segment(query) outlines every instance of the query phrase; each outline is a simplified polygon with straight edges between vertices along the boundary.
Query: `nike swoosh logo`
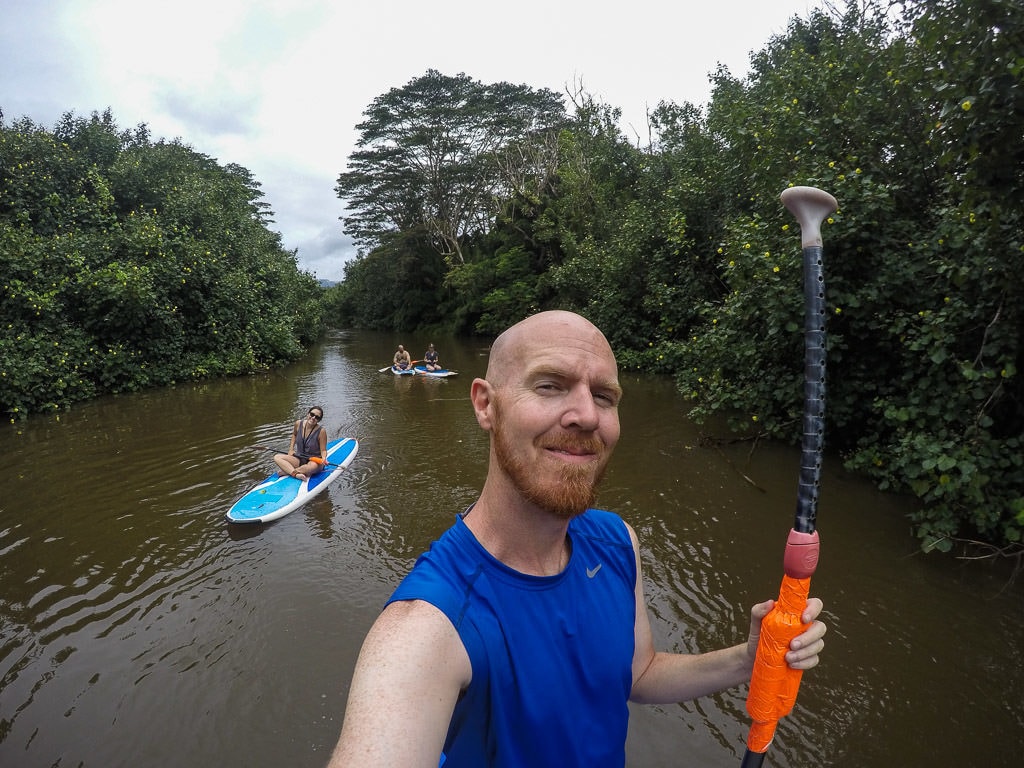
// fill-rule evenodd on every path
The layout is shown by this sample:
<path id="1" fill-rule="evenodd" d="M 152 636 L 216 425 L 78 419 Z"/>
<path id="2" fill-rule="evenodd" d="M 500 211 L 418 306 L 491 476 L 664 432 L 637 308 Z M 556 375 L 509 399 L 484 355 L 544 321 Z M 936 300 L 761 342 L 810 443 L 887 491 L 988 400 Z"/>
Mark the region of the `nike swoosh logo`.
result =
<path id="1" fill-rule="evenodd" d="M 603 564 L 599 563 L 597 566 L 591 569 L 589 567 L 586 571 L 588 578 L 594 578 L 597 573 L 601 570 Z"/>

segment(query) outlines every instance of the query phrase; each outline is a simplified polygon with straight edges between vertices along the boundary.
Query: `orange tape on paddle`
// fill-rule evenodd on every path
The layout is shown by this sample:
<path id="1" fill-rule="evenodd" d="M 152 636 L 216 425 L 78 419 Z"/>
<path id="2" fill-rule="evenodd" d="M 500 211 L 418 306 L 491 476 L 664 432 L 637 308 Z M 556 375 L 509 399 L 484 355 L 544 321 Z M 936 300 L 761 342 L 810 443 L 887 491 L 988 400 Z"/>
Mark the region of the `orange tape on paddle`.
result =
<path id="1" fill-rule="evenodd" d="M 801 615 L 806 607 L 811 578 L 796 578 L 786 575 L 783 579 L 778 600 L 770 613 L 762 621 L 758 646 L 746 707 L 753 721 L 747 737 L 747 746 L 752 752 L 765 753 L 774 737 L 778 720 L 788 714 L 794 707 L 803 671 L 793 669 L 784 661 L 792 640 L 809 626 L 801 622 Z"/>

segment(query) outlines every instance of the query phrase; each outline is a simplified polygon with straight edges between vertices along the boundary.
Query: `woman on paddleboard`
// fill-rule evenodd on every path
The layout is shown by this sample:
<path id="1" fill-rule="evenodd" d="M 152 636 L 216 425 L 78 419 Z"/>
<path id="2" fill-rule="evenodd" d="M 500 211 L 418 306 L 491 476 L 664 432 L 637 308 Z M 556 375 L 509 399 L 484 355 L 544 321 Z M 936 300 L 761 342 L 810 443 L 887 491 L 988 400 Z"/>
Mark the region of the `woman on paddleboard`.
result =
<path id="1" fill-rule="evenodd" d="M 436 371 L 441 370 L 442 367 L 439 362 L 439 356 L 432 342 L 424 354 L 424 363 L 427 371 Z"/>
<path id="2" fill-rule="evenodd" d="M 321 406 L 313 406 L 309 411 L 306 417 L 295 421 L 287 454 L 276 454 L 273 459 L 282 473 L 303 480 L 322 471 L 327 462 L 327 434 L 321 425 L 324 414 Z"/>

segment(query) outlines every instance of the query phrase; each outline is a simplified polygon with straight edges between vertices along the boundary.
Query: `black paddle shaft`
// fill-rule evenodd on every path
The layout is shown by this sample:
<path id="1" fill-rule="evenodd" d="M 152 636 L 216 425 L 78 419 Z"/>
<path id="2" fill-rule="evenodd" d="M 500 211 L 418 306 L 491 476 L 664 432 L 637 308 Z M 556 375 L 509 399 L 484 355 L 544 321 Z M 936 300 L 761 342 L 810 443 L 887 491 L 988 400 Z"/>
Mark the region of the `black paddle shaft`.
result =
<path id="1" fill-rule="evenodd" d="M 803 270 L 805 319 L 804 399 L 802 449 L 794 530 L 801 533 L 814 533 L 824 441 L 824 427 L 826 388 L 826 330 L 823 249 L 821 245 L 803 247 Z"/>

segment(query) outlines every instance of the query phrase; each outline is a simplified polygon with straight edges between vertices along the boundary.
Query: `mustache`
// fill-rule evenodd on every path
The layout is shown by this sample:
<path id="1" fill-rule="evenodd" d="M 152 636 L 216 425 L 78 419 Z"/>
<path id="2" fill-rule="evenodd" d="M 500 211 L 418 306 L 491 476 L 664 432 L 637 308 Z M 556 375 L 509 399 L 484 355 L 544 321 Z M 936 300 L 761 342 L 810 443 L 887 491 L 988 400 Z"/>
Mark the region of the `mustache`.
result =
<path id="1" fill-rule="evenodd" d="M 604 442 L 596 438 L 582 438 L 569 435 L 558 436 L 553 437 L 545 441 L 544 448 L 549 449 L 559 450 L 574 454 L 601 454 L 605 449 Z"/>

